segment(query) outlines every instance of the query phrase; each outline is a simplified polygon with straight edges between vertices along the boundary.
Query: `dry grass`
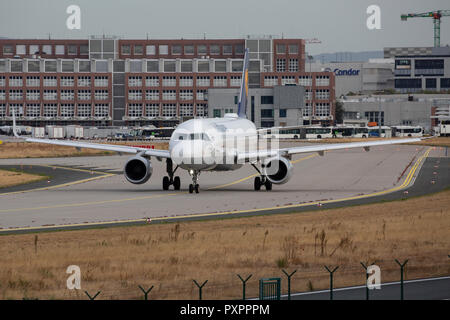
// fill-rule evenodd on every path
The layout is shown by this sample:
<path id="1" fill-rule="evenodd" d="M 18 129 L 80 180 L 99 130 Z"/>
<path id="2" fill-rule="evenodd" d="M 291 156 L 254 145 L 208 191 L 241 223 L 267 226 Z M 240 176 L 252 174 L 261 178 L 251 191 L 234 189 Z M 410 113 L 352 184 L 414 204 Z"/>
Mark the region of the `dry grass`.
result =
<path id="1" fill-rule="evenodd" d="M 450 137 L 434 137 L 432 138 L 426 139 L 422 141 L 414 143 L 411 144 L 430 146 L 443 147 L 450 147 Z"/>
<path id="2" fill-rule="evenodd" d="M 341 143 L 360 142 L 364 142 L 382 140 L 386 140 L 386 138 L 332 138 L 328 139 L 313 140 L 300 140 L 303 141 L 313 143 Z M 434 137 L 432 138 L 426 139 L 419 142 L 411 143 L 406 144 L 417 145 L 431 146 L 444 147 L 450 147 L 450 137 Z M 395 140 L 399 139 L 407 139 L 405 138 L 387 138 Z"/>
<path id="3" fill-rule="evenodd" d="M 0 188 L 3 188 L 17 185 L 24 184 L 41 180 L 46 179 L 47 177 L 39 175 L 30 174 L 22 172 L 5 170 L 0 170 Z"/>
<path id="4" fill-rule="evenodd" d="M 447 256 L 450 252 L 450 190 L 438 194 L 400 201 L 321 211 L 247 218 L 129 227 L 7 236 L 0 236 L 0 299 L 38 298 L 43 299 L 87 299 L 82 291 L 70 291 L 66 289 L 66 268 L 73 264 L 80 266 L 82 274 L 82 289 L 92 293 L 101 291 L 100 299 L 138 299 L 143 296 L 137 285 L 145 287 L 155 286 L 150 295 L 150 299 L 196 299 L 199 292 L 191 280 L 208 281 L 202 292 L 205 299 L 241 298 L 241 283 L 236 274 L 253 274 L 247 285 L 248 296 L 258 296 L 258 278 L 282 275 L 284 292 L 286 287 L 280 268 L 289 270 L 299 269 L 292 280 L 292 291 L 307 291 L 327 288 L 329 279 L 323 265 L 341 266 L 335 275 L 335 287 L 363 284 L 365 276 L 360 261 L 378 264 L 381 268 L 383 282 L 399 280 L 399 269 L 393 259 L 408 260 L 406 279 L 450 274 L 450 264 Z"/>
<path id="5" fill-rule="evenodd" d="M 91 156 L 104 155 L 112 155 L 117 153 L 108 151 L 89 149 L 83 149 L 80 151 L 73 147 L 69 147 L 36 143 L 18 142 L 5 142 L 0 145 L 0 159 L 21 158 L 32 158 L 55 157 Z M 154 146 L 158 149 L 168 149 L 168 142 L 141 142 L 137 141 L 135 142 L 104 142 L 108 144 L 114 144 L 139 146 L 143 145 Z"/>

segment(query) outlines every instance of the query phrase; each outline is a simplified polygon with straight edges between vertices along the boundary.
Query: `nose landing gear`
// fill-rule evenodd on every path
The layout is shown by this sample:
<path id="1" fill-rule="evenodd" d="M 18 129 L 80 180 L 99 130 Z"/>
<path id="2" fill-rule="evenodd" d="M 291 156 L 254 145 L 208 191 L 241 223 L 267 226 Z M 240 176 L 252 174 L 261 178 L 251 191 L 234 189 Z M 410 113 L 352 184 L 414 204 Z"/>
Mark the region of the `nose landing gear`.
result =
<path id="1" fill-rule="evenodd" d="M 253 164 L 252 165 L 260 175 L 260 176 L 255 177 L 254 182 L 254 189 L 255 191 L 259 191 L 261 188 L 261 186 L 265 186 L 266 190 L 268 191 L 272 190 L 272 182 L 269 181 L 266 176 L 262 174 L 260 170 Z"/>
<path id="2" fill-rule="evenodd" d="M 197 183 L 199 174 L 200 174 L 200 171 L 193 170 L 189 170 L 189 174 L 191 175 L 192 179 L 192 184 L 189 185 L 189 193 L 193 193 L 195 190 L 195 193 L 199 193 L 199 184 Z"/>

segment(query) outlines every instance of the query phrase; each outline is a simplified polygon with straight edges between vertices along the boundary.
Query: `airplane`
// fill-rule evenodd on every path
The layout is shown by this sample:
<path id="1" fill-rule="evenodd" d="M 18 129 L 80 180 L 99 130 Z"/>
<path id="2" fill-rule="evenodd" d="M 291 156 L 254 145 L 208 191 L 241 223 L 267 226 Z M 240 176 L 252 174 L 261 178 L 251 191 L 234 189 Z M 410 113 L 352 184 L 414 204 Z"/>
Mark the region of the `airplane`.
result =
<path id="1" fill-rule="evenodd" d="M 171 136 L 168 150 L 150 149 L 139 147 L 80 142 L 67 140 L 55 140 L 36 138 L 24 138 L 27 142 L 59 145 L 80 148 L 89 148 L 126 153 L 134 155 L 124 164 L 124 176 L 132 184 L 143 184 L 149 180 L 153 172 L 151 161 L 153 157 L 162 162 L 165 158 L 167 175 L 162 178 L 162 190 L 168 190 L 172 185 L 175 190 L 180 190 L 181 186 L 180 176 L 175 176 L 176 171 L 180 168 L 188 171 L 193 181 L 189 186 L 189 193 L 199 193 L 198 177 L 201 172 L 208 171 L 221 171 L 236 170 L 247 164 L 252 165 L 259 174 L 254 180 L 254 190 L 259 190 L 264 186 L 267 191 L 272 190 L 272 184 L 283 184 L 289 181 L 293 174 L 293 167 L 290 161 L 294 154 L 318 152 L 322 157 L 326 151 L 353 148 L 362 148 L 366 151 L 375 146 L 387 145 L 422 141 L 418 138 L 363 142 L 328 144 L 323 144 L 285 148 L 260 148 L 258 140 L 258 131 L 252 121 L 248 120 L 246 116 L 248 89 L 248 76 L 249 52 L 246 48 L 244 59 L 237 113 L 228 113 L 220 118 L 201 118 L 189 120 L 178 125 Z M 16 128 L 15 113 L 13 109 L 13 128 Z M 14 129 L 14 136 L 21 138 Z"/>

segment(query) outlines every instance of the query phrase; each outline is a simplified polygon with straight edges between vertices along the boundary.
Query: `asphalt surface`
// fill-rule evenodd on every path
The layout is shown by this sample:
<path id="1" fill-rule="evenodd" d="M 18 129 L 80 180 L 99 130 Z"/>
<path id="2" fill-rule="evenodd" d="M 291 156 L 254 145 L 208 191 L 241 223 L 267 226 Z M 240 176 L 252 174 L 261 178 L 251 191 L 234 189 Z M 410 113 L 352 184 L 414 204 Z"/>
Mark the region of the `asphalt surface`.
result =
<path id="1" fill-rule="evenodd" d="M 411 280 L 404 281 L 404 300 L 446 300 L 450 299 L 450 277 L 435 278 Z M 373 289 L 369 290 L 369 300 L 400 300 L 401 296 L 401 286 L 400 282 L 386 283 L 381 285 L 381 289 Z M 333 289 L 333 300 L 366 300 L 366 286 L 357 286 L 359 287 L 337 288 Z M 324 290 L 322 291 L 308 292 L 291 294 L 291 300 L 330 300 L 330 290 Z M 282 299 L 287 299 L 287 296 L 283 296 Z"/>
<path id="2" fill-rule="evenodd" d="M 449 186 L 449 159 L 445 155 L 445 149 L 406 145 L 374 147 L 370 152 L 354 149 L 329 152 L 322 157 L 315 154 L 303 154 L 294 158 L 294 174 L 292 179 L 284 185 L 275 185 L 271 192 L 253 190 L 254 170 L 250 165 L 234 172 L 204 173 L 200 175 L 201 194 L 189 194 L 186 189 L 191 180 L 185 171 L 178 171 L 182 181 L 182 191 L 161 191 L 161 180 L 165 173 L 164 162 L 152 161 L 154 173 L 148 183 L 141 185 L 131 185 L 120 173 L 129 156 L 114 156 L 37 159 L 20 159 L 0 160 L 0 165 L 21 166 L 25 170 L 39 170 L 38 165 L 51 166 L 42 168 L 52 173 L 53 188 L 45 190 L 41 187 L 31 192 L 4 189 L 0 195 L 0 233 L 23 232 L 58 229 L 74 229 L 96 226 L 131 225 L 147 223 L 150 218 L 152 223 L 181 220 L 217 218 L 309 210 L 314 210 L 403 198 L 438 191 Z M 71 167 L 63 170 L 63 166 Z M 58 181 L 62 184 L 59 188 Z"/>

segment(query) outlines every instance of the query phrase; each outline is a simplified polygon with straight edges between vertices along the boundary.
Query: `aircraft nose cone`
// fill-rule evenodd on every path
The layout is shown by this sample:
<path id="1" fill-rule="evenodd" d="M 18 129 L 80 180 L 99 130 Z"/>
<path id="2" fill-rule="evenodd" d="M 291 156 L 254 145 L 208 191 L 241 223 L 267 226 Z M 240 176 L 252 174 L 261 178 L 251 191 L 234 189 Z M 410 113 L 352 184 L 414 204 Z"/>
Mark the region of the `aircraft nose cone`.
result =
<path id="1" fill-rule="evenodd" d="M 173 161 L 178 165 L 182 164 L 187 165 L 195 164 L 196 165 L 202 165 L 206 164 L 209 165 L 214 163 L 214 150 L 213 146 L 209 143 L 202 141 L 197 141 L 189 141 L 181 142 L 175 145 L 171 152 L 171 156 Z"/>

